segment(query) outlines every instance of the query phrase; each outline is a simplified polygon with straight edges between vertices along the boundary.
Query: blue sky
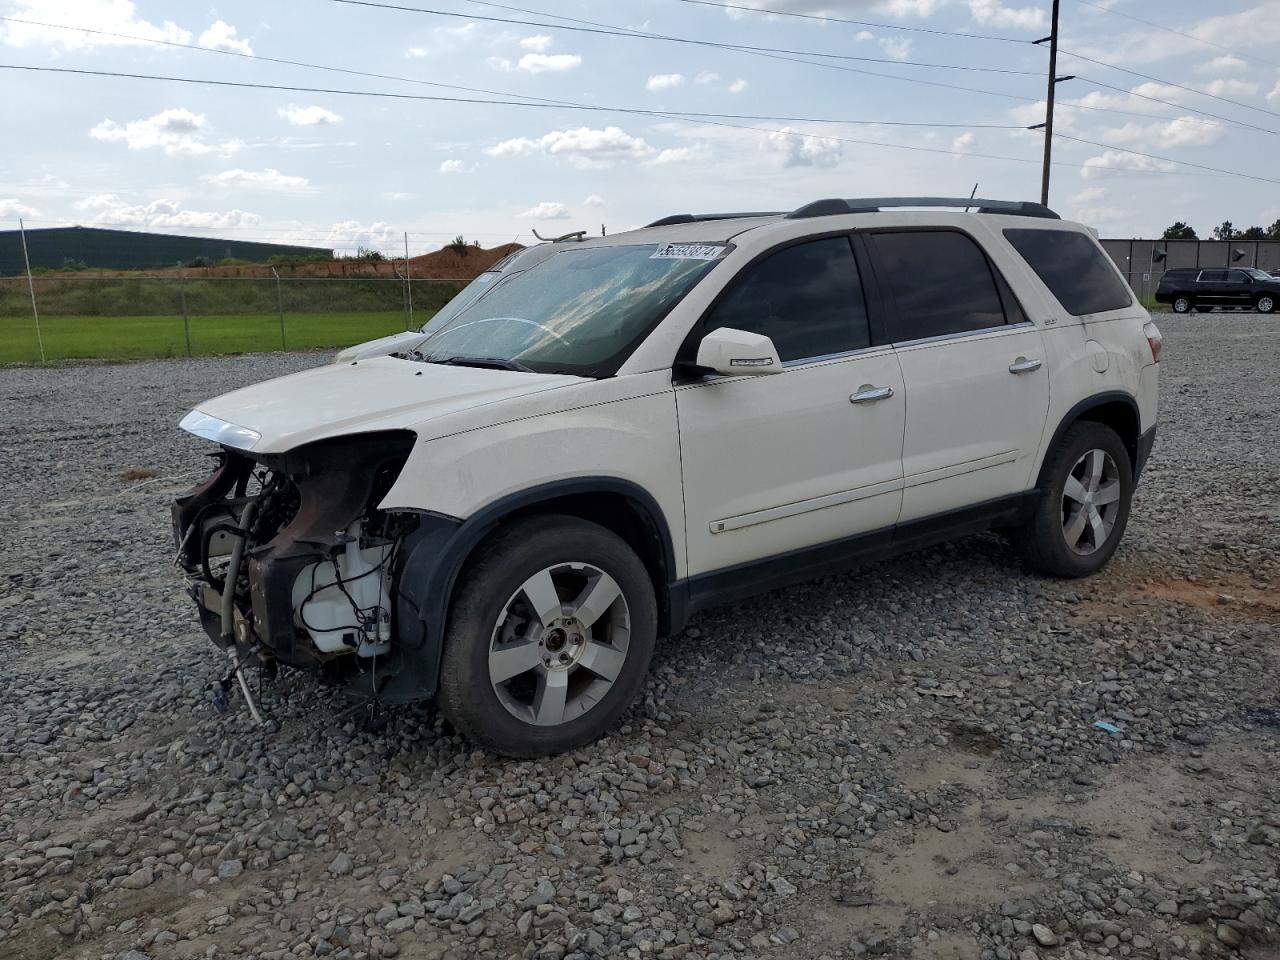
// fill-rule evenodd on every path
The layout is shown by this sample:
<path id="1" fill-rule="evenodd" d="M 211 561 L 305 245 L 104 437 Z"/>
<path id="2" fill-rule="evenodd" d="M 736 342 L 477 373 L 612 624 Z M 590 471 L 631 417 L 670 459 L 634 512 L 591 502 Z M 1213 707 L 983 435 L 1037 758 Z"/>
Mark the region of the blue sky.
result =
<path id="1" fill-rule="evenodd" d="M 461 233 L 486 244 L 606 225 L 612 233 L 672 212 L 791 208 L 822 196 L 967 195 L 1037 199 L 1042 135 L 1014 128 L 1042 119 L 1046 54 L 1028 44 L 928 33 L 945 31 L 1031 40 L 1047 34 L 1049 0 L 732 0 L 741 6 L 860 20 L 872 25 L 766 15 L 675 0 L 511 0 L 506 7 L 469 0 L 402 0 L 459 15 L 446 17 L 315 0 L 202 4 L 132 0 L 0 0 L 2 16 L 192 45 L 188 48 L 0 20 L 0 63 L 424 95 L 567 101 L 587 105 L 800 119 L 717 121 L 581 110 L 417 101 L 4 71 L 0 115 L 0 228 L 81 223 L 353 248 L 357 243 L 401 251 L 406 230 L 415 255 Z M 1058 71 L 1084 77 L 1059 86 L 1062 108 L 1057 127 L 1065 134 L 1174 161 L 1069 141 L 1056 143 L 1051 205 L 1111 236 L 1144 236 L 1182 218 L 1205 234 L 1222 219 L 1265 226 L 1280 217 L 1280 185 L 1204 173 L 1192 163 L 1280 179 L 1275 137 L 1280 129 L 1280 1 L 1062 0 L 1062 48 L 1159 79 L 1149 80 L 1064 55 Z M 685 38 L 879 59 L 883 62 L 826 59 L 823 67 L 739 51 L 482 20 L 485 16 L 557 23 L 555 15 Z M 265 56 L 391 76 L 378 79 L 269 62 Z M 841 124 L 835 120 L 909 121 L 937 127 Z M 1198 39 L 1146 27 L 1120 14 L 1152 19 Z M 910 66 L 904 60 L 1025 73 Z M 451 90 L 423 82 L 484 88 L 490 95 Z M 956 84 L 1006 95 L 1002 97 L 935 85 Z"/>

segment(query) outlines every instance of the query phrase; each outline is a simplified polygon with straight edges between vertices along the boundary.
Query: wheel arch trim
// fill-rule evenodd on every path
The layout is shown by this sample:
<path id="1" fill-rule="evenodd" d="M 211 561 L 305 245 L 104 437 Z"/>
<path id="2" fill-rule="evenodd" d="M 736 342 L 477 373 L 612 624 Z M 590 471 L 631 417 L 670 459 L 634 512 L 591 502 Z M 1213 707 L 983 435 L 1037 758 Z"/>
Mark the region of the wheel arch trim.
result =
<path id="1" fill-rule="evenodd" d="M 1090 411 L 1103 406 L 1119 402 L 1128 407 L 1132 412 L 1137 429 L 1133 438 L 1121 438 L 1130 452 L 1131 467 L 1135 472 L 1140 468 L 1138 444 L 1143 431 L 1141 414 L 1137 399 L 1134 395 L 1120 390 L 1112 390 L 1094 394 L 1077 402 L 1062 416 L 1049 441 L 1042 450 L 1035 488 L 1042 488 L 1046 480 L 1045 473 L 1051 451 L 1057 446 L 1068 429 Z"/>
<path id="2" fill-rule="evenodd" d="M 574 496 L 607 494 L 626 498 L 659 540 L 661 569 L 665 583 L 654 583 L 666 629 L 677 630 L 683 623 L 686 605 L 681 587 L 675 583 L 676 557 L 669 524 L 656 499 L 640 485 L 620 477 L 590 476 L 553 481 L 507 495 L 485 505 L 464 520 L 423 512 L 419 530 L 408 539 L 403 560 L 396 571 L 397 640 L 406 657 L 402 665 L 412 676 L 407 682 L 412 689 L 407 699 L 423 699 L 435 695 L 450 603 L 459 576 L 477 546 L 505 519 L 533 507 Z"/>

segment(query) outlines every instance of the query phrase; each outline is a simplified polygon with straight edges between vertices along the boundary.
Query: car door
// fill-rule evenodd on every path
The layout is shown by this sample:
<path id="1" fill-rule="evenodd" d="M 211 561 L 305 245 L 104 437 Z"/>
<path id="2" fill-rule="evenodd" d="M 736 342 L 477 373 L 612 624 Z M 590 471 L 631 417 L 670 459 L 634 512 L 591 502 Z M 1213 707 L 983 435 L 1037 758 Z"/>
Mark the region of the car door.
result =
<path id="1" fill-rule="evenodd" d="M 1253 281 L 1251 276 L 1243 270 L 1233 269 L 1228 272 L 1227 290 L 1230 304 L 1239 307 L 1247 307 L 1251 304 L 1253 293 Z"/>
<path id="2" fill-rule="evenodd" d="M 883 330 L 877 330 L 878 339 L 893 343 L 902 370 L 907 400 L 903 456 L 904 490 L 900 524 L 955 511 L 1023 492 L 1044 428 L 1050 394 L 1041 331 L 1029 321 L 1001 275 L 972 236 L 957 229 L 875 231 L 866 235 L 883 291 L 890 308 Z"/>
<path id="3" fill-rule="evenodd" d="M 1227 295 L 1227 278 L 1228 270 L 1216 270 L 1202 270 L 1199 274 L 1195 296 L 1197 303 L 1209 305 L 1226 305 L 1231 302 Z"/>
<path id="4" fill-rule="evenodd" d="M 867 543 L 889 542 L 902 499 L 901 454 L 905 411 L 901 371 L 892 348 L 871 345 L 864 290 L 848 234 L 797 242 L 774 250 L 746 267 L 716 301 L 688 339 L 683 356 L 694 356 L 701 335 L 724 326 L 769 335 L 783 362 L 782 373 L 737 377 L 703 376 L 677 381 L 676 393 L 685 498 L 689 572 L 693 577 L 863 534 Z"/>

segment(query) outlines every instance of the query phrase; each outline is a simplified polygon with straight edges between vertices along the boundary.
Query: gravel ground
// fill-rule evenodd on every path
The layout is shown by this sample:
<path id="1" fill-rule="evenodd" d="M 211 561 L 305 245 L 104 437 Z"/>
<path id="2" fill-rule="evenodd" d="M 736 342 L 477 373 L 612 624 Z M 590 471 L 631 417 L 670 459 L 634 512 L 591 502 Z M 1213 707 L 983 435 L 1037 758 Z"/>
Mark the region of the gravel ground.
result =
<path id="1" fill-rule="evenodd" d="M 203 397 L 319 362 L 316 354 L 0 372 L 0 451 L 5 487 L 0 522 L 0 648 L 8 655 L 0 682 L 0 956 L 7 959 L 196 957 L 899 958 L 1280 957 L 1280 376 L 1280 321 L 1251 316 L 1162 317 L 1166 337 L 1161 434 L 1118 557 L 1102 576 L 1058 583 L 1021 573 L 1002 540 L 986 535 L 702 615 L 658 650 L 647 695 L 608 740 L 547 762 L 499 762 L 441 729 L 428 710 L 399 712 L 381 734 L 360 733 L 338 716 L 339 702 L 303 677 L 282 676 L 263 696 L 280 732 L 263 736 L 240 710 L 216 717 L 204 693 L 222 664 L 200 630 L 172 565 L 167 500 L 202 468 L 202 445 L 179 434 L 173 423 Z"/>

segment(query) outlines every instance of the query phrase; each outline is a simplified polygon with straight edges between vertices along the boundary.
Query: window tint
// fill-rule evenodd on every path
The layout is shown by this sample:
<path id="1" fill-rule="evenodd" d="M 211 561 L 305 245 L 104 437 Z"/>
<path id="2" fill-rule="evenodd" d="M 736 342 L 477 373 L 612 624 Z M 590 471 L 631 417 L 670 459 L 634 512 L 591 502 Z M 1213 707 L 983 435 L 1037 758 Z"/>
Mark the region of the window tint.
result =
<path id="1" fill-rule="evenodd" d="M 868 322 L 862 286 L 849 239 L 842 236 L 803 243 L 780 250 L 746 269 L 707 319 L 706 332 L 726 326 L 770 336 L 783 362 L 835 354 L 869 346 Z"/>
<path id="2" fill-rule="evenodd" d="M 886 281 L 896 300 L 898 317 L 891 339 L 901 342 L 999 326 L 1007 322 L 999 291 L 985 254 L 969 236 L 955 231 L 913 231 L 901 233 L 875 233 L 870 235 L 886 274 Z"/>
<path id="3" fill-rule="evenodd" d="M 1075 231 L 1055 230 L 1006 229 L 1005 236 L 1045 284 L 1070 315 L 1078 316 L 1128 307 L 1133 303 L 1132 293 L 1105 253 L 1089 236 Z"/>
<path id="4" fill-rule="evenodd" d="M 1225 282 L 1227 278 L 1227 270 L 1203 270 L 1198 278 L 1202 282 Z"/>
<path id="5" fill-rule="evenodd" d="M 1247 283 L 1250 278 L 1248 274 L 1241 270 L 1231 270 L 1229 277 L 1230 282 L 1235 283 Z"/>

